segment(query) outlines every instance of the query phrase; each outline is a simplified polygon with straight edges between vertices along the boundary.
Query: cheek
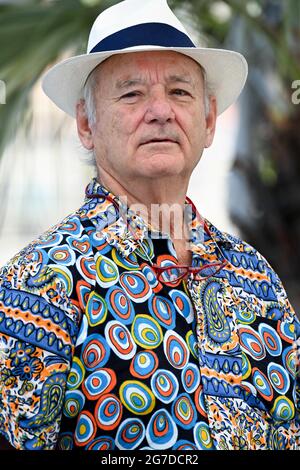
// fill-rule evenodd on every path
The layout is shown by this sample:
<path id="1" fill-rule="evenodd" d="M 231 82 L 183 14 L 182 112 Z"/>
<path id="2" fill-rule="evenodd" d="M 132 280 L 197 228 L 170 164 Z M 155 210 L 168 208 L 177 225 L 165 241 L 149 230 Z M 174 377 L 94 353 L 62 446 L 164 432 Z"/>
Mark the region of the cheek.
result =
<path id="1" fill-rule="evenodd" d="M 135 139 L 135 128 L 134 121 L 128 110 L 126 114 L 119 111 L 112 113 L 107 111 L 100 115 L 97 119 L 98 124 L 95 132 L 94 145 L 100 163 L 105 167 L 108 163 L 112 169 L 117 164 L 118 167 L 128 163 L 129 160 L 136 150 Z"/>
<path id="2" fill-rule="evenodd" d="M 101 133 L 104 138 L 108 138 L 115 144 L 118 142 L 122 142 L 124 145 L 124 141 L 128 139 L 133 132 L 134 131 L 134 127 L 132 122 L 132 118 L 128 112 L 126 113 L 119 112 L 117 113 L 104 115 L 99 117 Z M 102 127 L 101 125 L 102 120 Z"/>
<path id="3" fill-rule="evenodd" d="M 97 124 L 93 136 L 95 148 L 98 150 L 98 154 L 105 155 L 107 154 L 107 152 L 112 150 L 113 146 L 117 144 L 117 140 L 120 138 L 120 134 L 118 131 L 118 124 L 115 119 L 105 111 L 101 116 L 100 112 L 97 118 Z"/>
<path id="4" fill-rule="evenodd" d="M 115 115 L 112 121 L 111 132 L 112 130 L 112 139 L 114 139 L 114 145 L 121 149 L 124 155 L 131 156 L 136 151 L 137 147 L 139 131 L 139 125 L 140 121 L 137 116 L 134 110 L 130 111 L 126 110 L 126 112 L 120 112 Z"/>
<path id="5" fill-rule="evenodd" d="M 203 139 L 205 138 L 206 124 L 205 115 L 198 111 L 200 110 L 196 110 L 190 113 L 182 118 L 179 122 L 190 145 L 197 146 L 202 143 Z"/>

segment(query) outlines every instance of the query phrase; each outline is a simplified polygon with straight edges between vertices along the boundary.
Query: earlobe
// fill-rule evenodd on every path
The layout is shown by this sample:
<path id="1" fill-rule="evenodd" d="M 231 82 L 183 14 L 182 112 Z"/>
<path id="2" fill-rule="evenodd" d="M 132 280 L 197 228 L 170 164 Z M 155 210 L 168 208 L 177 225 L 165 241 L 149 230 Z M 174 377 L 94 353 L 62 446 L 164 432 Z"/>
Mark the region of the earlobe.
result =
<path id="1" fill-rule="evenodd" d="M 213 95 L 209 97 L 210 103 L 209 112 L 206 118 L 206 137 L 205 148 L 206 148 L 210 147 L 213 141 L 215 132 L 217 115 L 217 106 L 216 99 Z"/>
<path id="2" fill-rule="evenodd" d="M 83 146 L 88 150 L 92 150 L 94 147 L 92 131 L 89 125 L 88 119 L 85 110 L 85 105 L 84 100 L 80 100 L 77 104 L 76 109 L 76 114 L 77 130 L 79 138 Z"/>

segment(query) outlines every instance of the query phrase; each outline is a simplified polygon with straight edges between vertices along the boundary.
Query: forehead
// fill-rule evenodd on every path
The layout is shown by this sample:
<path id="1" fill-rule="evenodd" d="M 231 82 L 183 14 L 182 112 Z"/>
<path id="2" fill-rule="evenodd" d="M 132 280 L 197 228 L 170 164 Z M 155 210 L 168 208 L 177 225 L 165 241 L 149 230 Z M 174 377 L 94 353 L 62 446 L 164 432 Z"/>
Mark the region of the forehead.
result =
<path id="1" fill-rule="evenodd" d="M 167 76 L 177 76 L 195 81 L 203 78 L 201 66 L 191 58 L 178 52 L 170 51 L 149 51 L 145 52 L 140 52 L 121 54 L 116 55 L 111 57 L 98 66 L 99 76 L 104 78 L 110 76 L 110 83 L 122 79 L 126 80 L 133 77 L 142 76 L 149 73 L 160 74 Z"/>

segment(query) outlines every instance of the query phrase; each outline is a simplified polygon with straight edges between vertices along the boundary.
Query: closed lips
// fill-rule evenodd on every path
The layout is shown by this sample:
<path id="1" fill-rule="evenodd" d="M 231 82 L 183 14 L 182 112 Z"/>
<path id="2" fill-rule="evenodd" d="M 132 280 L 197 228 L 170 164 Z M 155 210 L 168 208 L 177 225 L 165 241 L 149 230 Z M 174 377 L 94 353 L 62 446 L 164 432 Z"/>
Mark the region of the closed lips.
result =
<path id="1" fill-rule="evenodd" d="M 151 139 L 144 141 L 142 141 L 141 145 L 152 143 L 177 143 L 177 141 L 174 141 L 176 140 L 165 138 L 163 139 L 159 138 L 161 139 L 157 139 L 153 138 L 155 139 Z"/>

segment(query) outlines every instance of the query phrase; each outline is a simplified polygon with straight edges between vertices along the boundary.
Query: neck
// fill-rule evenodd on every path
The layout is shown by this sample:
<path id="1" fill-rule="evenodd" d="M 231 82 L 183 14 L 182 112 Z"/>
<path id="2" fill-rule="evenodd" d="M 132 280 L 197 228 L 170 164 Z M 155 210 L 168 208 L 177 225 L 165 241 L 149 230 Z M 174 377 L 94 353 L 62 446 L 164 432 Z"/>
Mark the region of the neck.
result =
<path id="1" fill-rule="evenodd" d="M 188 182 L 178 181 L 164 179 L 164 181 L 153 180 L 141 181 L 132 181 L 128 184 L 122 180 L 122 184 L 111 175 L 101 169 L 101 176 L 97 178 L 99 183 L 106 187 L 111 192 L 125 201 L 128 207 L 141 216 L 146 223 L 150 224 L 152 229 L 161 231 L 168 234 L 173 240 L 184 243 L 188 236 L 187 226 L 184 222 L 184 206 Z"/>

